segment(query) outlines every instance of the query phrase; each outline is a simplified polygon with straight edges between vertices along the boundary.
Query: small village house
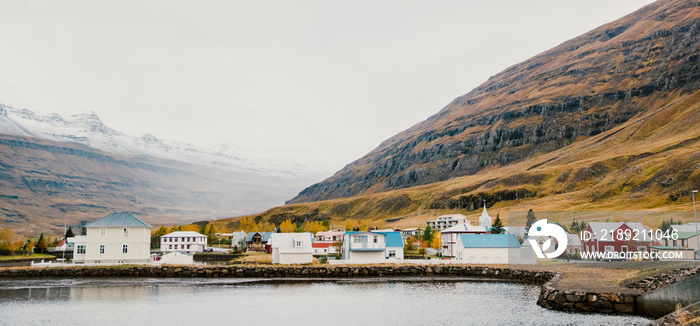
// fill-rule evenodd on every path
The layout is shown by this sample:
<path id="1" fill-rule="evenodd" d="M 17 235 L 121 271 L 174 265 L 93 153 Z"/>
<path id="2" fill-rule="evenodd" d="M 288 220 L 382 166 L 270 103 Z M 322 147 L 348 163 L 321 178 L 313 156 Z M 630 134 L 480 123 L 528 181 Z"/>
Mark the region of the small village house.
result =
<path id="1" fill-rule="evenodd" d="M 313 234 L 306 232 L 302 233 L 272 233 L 269 240 L 271 246 L 272 260 L 272 264 L 302 264 L 311 263 L 313 260 L 313 250 L 312 248 Z"/>
<path id="2" fill-rule="evenodd" d="M 597 252 L 603 254 L 610 252 L 624 253 L 629 252 L 649 252 L 652 244 L 652 237 L 651 230 L 647 227 L 637 222 L 589 222 L 586 230 L 583 234 L 582 243 L 584 250 L 589 253 Z"/>
<path id="3" fill-rule="evenodd" d="M 86 235 L 68 238 L 68 242 L 74 244 L 73 262 L 79 264 L 136 264 L 149 262 L 150 256 L 151 225 L 127 213 L 114 213 L 85 225 Z"/>
<path id="4" fill-rule="evenodd" d="M 461 233 L 457 238 L 457 242 L 454 259 L 476 264 L 491 264 L 522 263 L 523 257 L 523 251 L 519 242 L 513 234 L 473 234 Z M 530 261 L 525 263 L 532 263 Z"/>
<path id="5" fill-rule="evenodd" d="M 343 259 L 348 263 L 379 263 L 392 261 L 403 260 L 404 256 L 404 246 L 400 232 L 359 231 L 361 232 L 346 232 L 343 239 Z"/>
<path id="6" fill-rule="evenodd" d="M 246 235 L 246 249 L 249 251 L 265 251 L 272 252 L 268 248 L 268 242 L 273 232 L 251 232 Z"/>
<path id="7" fill-rule="evenodd" d="M 193 231 L 177 231 L 162 236 L 161 238 L 160 251 L 164 253 L 174 252 L 195 253 L 204 252 L 207 247 L 207 236 Z"/>
<path id="8" fill-rule="evenodd" d="M 459 236 L 463 234 L 483 234 L 487 233 L 487 229 L 481 226 L 474 226 L 468 221 L 465 223 L 455 225 L 440 232 L 441 249 L 442 257 L 450 258 L 455 257 L 462 248 Z"/>
<path id="9" fill-rule="evenodd" d="M 315 235 L 315 242 L 335 242 L 341 240 L 344 233 L 343 231 L 320 231 L 322 232 L 317 232 Z"/>

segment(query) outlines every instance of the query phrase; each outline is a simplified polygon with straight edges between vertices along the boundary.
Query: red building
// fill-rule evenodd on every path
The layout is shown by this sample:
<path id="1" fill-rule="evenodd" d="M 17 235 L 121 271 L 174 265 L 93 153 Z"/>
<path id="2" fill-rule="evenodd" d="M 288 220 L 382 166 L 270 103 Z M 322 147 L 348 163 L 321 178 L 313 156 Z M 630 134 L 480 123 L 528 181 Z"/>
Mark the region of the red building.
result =
<path id="1" fill-rule="evenodd" d="M 601 254 L 608 252 L 622 253 L 633 252 L 650 252 L 650 248 L 652 244 L 652 237 L 651 230 L 642 224 L 637 222 L 589 222 L 587 228 L 580 236 L 584 251 L 590 253 L 597 252 Z"/>

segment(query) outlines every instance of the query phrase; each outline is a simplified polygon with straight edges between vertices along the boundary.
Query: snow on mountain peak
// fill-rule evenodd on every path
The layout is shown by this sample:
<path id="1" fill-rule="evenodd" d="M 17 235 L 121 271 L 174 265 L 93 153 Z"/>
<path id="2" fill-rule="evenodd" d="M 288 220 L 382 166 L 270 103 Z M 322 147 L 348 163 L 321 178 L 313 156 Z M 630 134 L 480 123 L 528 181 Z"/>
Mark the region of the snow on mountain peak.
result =
<path id="1" fill-rule="evenodd" d="M 164 140 L 160 139 L 149 133 L 139 136 L 129 135 L 107 127 L 95 112 L 71 115 L 67 118 L 55 113 L 46 115 L 39 114 L 26 109 L 16 109 L 12 107 L 0 104 L 0 133 L 35 137 L 58 141 L 78 143 L 109 152 L 121 154 L 149 156 L 185 162 L 219 167 L 242 172 L 250 172 L 268 175 L 317 178 L 324 177 L 331 172 L 317 166 L 310 166 L 288 159 L 272 159 L 258 155 L 244 155 L 239 151 L 227 146 L 222 145 L 210 150 L 197 148 L 189 144 Z"/>

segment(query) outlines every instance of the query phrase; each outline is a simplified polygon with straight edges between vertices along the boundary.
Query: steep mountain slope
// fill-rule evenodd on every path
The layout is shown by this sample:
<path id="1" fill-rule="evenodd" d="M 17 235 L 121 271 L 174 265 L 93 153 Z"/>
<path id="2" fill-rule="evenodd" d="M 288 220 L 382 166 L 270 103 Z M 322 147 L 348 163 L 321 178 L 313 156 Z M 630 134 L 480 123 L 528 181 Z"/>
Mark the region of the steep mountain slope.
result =
<path id="1" fill-rule="evenodd" d="M 22 234 L 35 236 L 39 232 L 62 232 L 64 223 L 70 226 L 78 226 L 82 221 L 94 219 L 116 211 L 129 211 L 150 223 L 159 224 L 186 224 L 198 219 L 247 214 L 261 211 L 279 203 L 309 182 L 308 179 L 254 174 L 145 156 L 134 156 L 109 153 L 78 144 L 28 137 L 0 134 L 0 227 L 9 227 Z"/>
<path id="2" fill-rule="evenodd" d="M 461 176 L 496 174 L 481 181 L 500 177 L 518 179 L 515 175 L 508 176 L 503 172 L 516 165 L 523 169 L 512 173 L 523 173 L 536 165 L 526 167 L 518 163 L 538 161 L 543 157 L 560 160 L 564 157 L 579 163 L 604 155 L 595 146 L 581 147 L 585 143 L 604 135 L 609 148 L 624 150 L 630 157 L 645 156 L 649 151 L 643 146 L 631 146 L 630 142 L 646 137 L 661 137 L 653 141 L 686 140 L 693 143 L 692 135 L 681 136 L 675 128 L 689 128 L 688 122 L 698 111 L 679 110 L 678 102 L 697 109 L 687 102 L 700 87 L 700 68 L 698 64 L 700 44 L 700 3 L 696 0 L 658 1 L 614 22 L 607 24 L 503 71 L 469 93 L 454 100 L 437 114 L 384 142 L 377 148 L 357 161 L 351 163 L 331 177 L 302 191 L 289 203 L 301 203 L 370 194 L 445 181 Z M 629 169 L 627 161 L 590 167 L 590 175 L 598 176 Z M 541 184 L 550 174 L 528 181 L 514 181 L 526 184 Z M 686 116 L 674 124 L 657 117 L 676 118 L 678 113 Z M 605 196 L 624 194 L 627 190 L 621 189 Z M 469 183 L 466 188 L 479 187 L 481 183 Z M 636 127 L 643 128 L 635 132 L 628 131 Z M 567 186 L 562 186 L 558 191 L 567 191 Z M 652 119 L 653 124 L 639 119 Z M 688 143 L 676 143 L 683 148 Z"/>

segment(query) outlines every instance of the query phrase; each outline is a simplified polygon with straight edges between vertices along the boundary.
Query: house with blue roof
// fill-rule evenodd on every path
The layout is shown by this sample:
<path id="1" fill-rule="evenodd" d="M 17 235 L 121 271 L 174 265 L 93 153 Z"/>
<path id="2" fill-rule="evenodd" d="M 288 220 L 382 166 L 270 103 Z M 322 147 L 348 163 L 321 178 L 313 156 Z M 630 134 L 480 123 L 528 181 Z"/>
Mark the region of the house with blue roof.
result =
<path id="1" fill-rule="evenodd" d="M 481 264 L 499 264 L 518 263 L 525 258 L 532 258 L 531 253 L 523 250 L 520 243 L 514 234 L 469 234 L 465 233 L 459 235 L 455 249 L 453 259 L 464 261 L 468 263 Z M 527 257 L 523 257 L 525 253 Z"/>
<path id="2" fill-rule="evenodd" d="M 68 242 L 74 244 L 73 262 L 77 264 L 133 264 L 146 263 L 150 261 L 151 225 L 128 213 L 113 213 L 85 225 L 86 235 L 68 238 Z"/>
<path id="3" fill-rule="evenodd" d="M 267 251 L 271 253 L 270 248 L 268 248 L 268 243 L 273 232 L 251 232 L 246 235 L 246 250 L 251 251 Z"/>
<path id="4" fill-rule="evenodd" d="M 343 255 L 343 260 L 348 263 L 356 263 L 360 264 L 371 263 L 379 263 L 404 260 L 404 245 L 400 232 L 370 231 L 361 231 L 359 232 L 346 232 L 343 236 L 343 243 L 342 247 Z"/>

